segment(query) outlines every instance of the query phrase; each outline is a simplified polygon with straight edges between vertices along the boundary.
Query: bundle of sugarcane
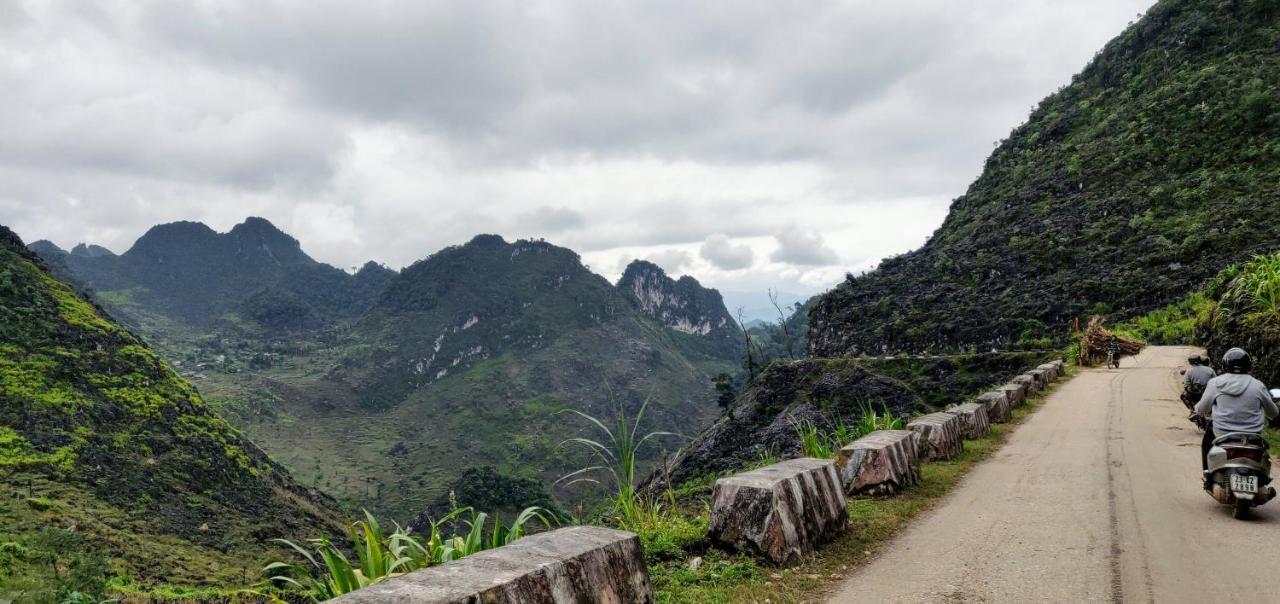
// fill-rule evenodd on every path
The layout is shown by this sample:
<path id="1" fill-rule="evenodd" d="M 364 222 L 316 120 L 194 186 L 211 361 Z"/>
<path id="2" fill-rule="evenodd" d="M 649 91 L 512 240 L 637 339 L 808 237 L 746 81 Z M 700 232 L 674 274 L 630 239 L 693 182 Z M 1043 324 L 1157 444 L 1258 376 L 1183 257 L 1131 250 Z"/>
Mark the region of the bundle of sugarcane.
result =
<path id="1" fill-rule="evenodd" d="M 1081 336 L 1079 344 L 1080 358 L 1085 366 L 1091 366 L 1106 362 L 1109 348 L 1114 340 L 1118 346 L 1117 357 L 1137 355 L 1145 346 L 1143 342 L 1116 334 L 1102 327 L 1101 317 L 1094 316 Z"/>

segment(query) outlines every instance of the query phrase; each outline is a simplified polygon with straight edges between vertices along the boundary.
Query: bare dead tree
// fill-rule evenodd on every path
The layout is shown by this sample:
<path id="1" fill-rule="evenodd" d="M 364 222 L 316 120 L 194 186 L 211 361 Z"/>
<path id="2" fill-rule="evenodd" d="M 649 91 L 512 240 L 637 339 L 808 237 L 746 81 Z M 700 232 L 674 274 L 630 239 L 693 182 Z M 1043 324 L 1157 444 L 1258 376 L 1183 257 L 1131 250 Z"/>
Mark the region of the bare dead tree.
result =
<path id="1" fill-rule="evenodd" d="M 743 310 L 740 306 L 737 310 L 738 325 L 744 337 L 746 359 L 744 364 L 748 372 L 749 380 L 754 380 L 759 369 L 757 360 L 753 351 L 754 347 L 752 339 L 744 321 Z"/>
<path id="2" fill-rule="evenodd" d="M 787 323 L 787 318 L 778 300 L 778 292 L 772 288 L 767 289 L 769 299 L 776 310 L 778 314 L 778 327 L 783 336 L 784 346 L 788 359 L 795 359 L 792 342 Z"/>

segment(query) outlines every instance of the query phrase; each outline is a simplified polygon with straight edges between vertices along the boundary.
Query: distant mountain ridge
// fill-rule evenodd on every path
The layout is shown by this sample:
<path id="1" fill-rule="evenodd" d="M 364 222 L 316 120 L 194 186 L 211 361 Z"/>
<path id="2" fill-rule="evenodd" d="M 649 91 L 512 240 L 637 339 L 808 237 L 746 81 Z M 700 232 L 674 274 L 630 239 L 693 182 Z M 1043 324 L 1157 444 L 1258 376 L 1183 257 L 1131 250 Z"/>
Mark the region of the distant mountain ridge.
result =
<path id="1" fill-rule="evenodd" d="M 155 314 L 166 321 L 211 326 L 297 330 L 316 327 L 327 322 L 358 317 L 372 302 L 395 272 L 370 262 L 355 275 L 316 261 L 302 251 L 299 242 L 262 218 L 251 217 L 222 234 L 199 222 L 176 222 L 152 227 L 128 250 L 118 256 L 99 246 L 78 245 L 69 253 L 44 240 L 30 248 L 56 265 L 65 265 L 82 284 L 93 290 L 102 302 L 139 321 Z"/>
<path id="2" fill-rule="evenodd" d="M 1121 320 L 1172 303 L 1228 265 L 1280 247 L 1275 231 L 1280 220 L 1280 6 L 1273 2 L 1209 2 L 1194 0 L 1162 0 L 1107 46 L 1069 84 L 1040 103 L 1028 120 L 999 145 L 966 193 L 954 201 L 944 223 L 920 250 L 883 261 L 878 269 L 845 282 L 819 299 L 810 312 L 810 354 L 819 357 L 938 350 L 1037 347 L 1067 339 L 1072 319 L 1097 313 Z"/>

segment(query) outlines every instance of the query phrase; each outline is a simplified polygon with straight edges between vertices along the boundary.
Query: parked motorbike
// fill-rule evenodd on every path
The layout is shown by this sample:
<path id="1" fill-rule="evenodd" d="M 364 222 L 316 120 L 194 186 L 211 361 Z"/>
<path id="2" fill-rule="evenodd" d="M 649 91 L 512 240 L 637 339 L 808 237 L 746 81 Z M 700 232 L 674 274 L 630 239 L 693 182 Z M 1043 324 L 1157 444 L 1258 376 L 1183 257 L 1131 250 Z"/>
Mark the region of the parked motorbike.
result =
<path id="1" fill-rule="evenodd" d="M 1212 487 L 1210 493 L 1218 503 L 1233 506 L 1233 518 L 1240 519 L 1248 517 L 1251 508 L 1265 504 L 1276 496 L 1276 489 L 1270 485 L 1271 481 L 1270 473 L 1271 465 L 1267 442 L 1261 435 L 1252 433 L 1227 433 L 1216 437 L 1208 454 L 1208 471 L 1211 477 Z M 1272 399 L 1280 399 L 1280 388 L 1271 391 Z"/>

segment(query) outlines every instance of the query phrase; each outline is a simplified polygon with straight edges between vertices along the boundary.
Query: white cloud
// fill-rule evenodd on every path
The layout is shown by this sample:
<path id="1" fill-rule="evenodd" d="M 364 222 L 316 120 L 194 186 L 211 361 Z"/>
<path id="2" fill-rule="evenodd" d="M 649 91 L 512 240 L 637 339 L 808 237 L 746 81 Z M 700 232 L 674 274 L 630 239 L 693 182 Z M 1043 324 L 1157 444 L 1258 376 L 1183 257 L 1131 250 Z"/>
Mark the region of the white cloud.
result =
<path id="1" fill-rule="evenodd" d="M 152 224 L 189 218 L 223 231 L 251 214 L 266 217 L 298 238 L 310 254 L 342 267 L 373 259 L 398 267 L 481 232 L 546 239 L 575 249 L 602 272 L 614 271 L 619 258 L 661 258 L 712 287 L 813 292 L 922 243 L 980 169 L 994 141 L 1006 135 L 1038 100 L 1061 85 L 1151 0 L 993 0 L 976 4 L 929 0 L 781 3 L 765 0 L 622 3 L 498 0 L 483 3 L 308 0 L 235 0 L 191 5 L 155 0 L 113 0 L 100 3 L 23 2 L 0 5 L 0 219 L 29 240 L 48 238 L 66 247 L 88 240 L 122 252 Z"/>
<path id="2" fill-rule="evenodd" d="M 754 253 L 751 247 L 746 245 L 733 243 L 728 237 L 722 234 L 715 234 L 708 237 L 699 250 L 700 256 L 718 268 L 727 271 L 731 271 L 749 268 L 754 260 Z"/>
<path id="3" fill-rule="evenodd" d="M 839 260 L 838 255 L 826 245 L 821 234 L 815 231 L 809 231 L 793 226 L 775 235 L 778 246 L 771 256 L 773 262 L 787 263 L 799 266 L 825 266 L 837 264 Z"/>
<path id="4" fill-rule="evenodd" d="M 682 274 L 684 268 L 693 265 L 693 257 L 688 251 L 677 249 L 666 249 L 653 252 L 645 256 L 644 259 L 657 265 L 670 275 L 678 275 Z"/>

